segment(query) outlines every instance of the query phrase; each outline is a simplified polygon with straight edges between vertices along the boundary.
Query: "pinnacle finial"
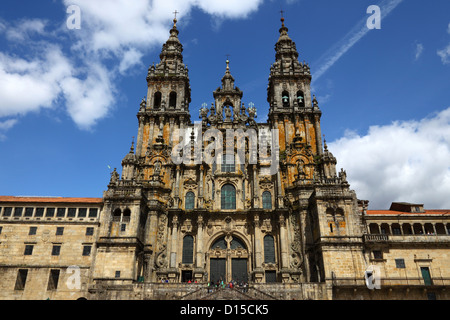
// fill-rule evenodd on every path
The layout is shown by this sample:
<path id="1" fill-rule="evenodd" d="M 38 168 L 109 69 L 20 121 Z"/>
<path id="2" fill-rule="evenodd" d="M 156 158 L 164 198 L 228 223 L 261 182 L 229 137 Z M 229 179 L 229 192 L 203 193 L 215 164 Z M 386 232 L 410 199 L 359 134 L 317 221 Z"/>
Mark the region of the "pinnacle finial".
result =
<path id="1" fill-rule="evenodd" d="M 177 14 L 180 13 L 176 10 L 173 12 L 174 16 L 174 20 L 173 18 L 174 26 L 172 27 L 176 28 L 177 18 Z"/>

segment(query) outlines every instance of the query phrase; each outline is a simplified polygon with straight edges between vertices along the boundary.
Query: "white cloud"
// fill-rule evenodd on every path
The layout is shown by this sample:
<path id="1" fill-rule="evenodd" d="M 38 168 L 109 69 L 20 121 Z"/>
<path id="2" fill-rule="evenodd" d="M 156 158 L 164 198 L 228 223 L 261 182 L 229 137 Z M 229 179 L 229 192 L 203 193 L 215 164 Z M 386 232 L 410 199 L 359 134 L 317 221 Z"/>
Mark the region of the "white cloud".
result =
<path id="1" fill-rule="evenodd" d="M 74 77 L 70 77 L 62 80 L 61 85 L 62 91 L 66 100 L 66 105 L 67 111 L 77 125 L 82 129 L 89 130 L 95 125 L 98 120 L 105 117 L 112 106 L 114 101 L 114 88 L 110 80 L 110 75 L 107 70 L 98 64 L 91 64 L 89 73 L 85 79 L 81 79 Z"/>
<path id="2" fill-rule="evenodd" d="M 444 65 L 450 64 L 450 44 L 448 44 L 444 49 L 440 50 L 437 51 L 437 55 L 441 57 L 441 60 Z M 450 34 L 450 23 L 449 23 L 447 31 L 448 34 Z"/>
<path id="3" fill-rule="evenodd" d="M 10 120 L 5 120 L 7 121 L 0 122 L 0 141 L 4 141 L 6 139 L 6 135 L 4 133 L 9 130 L 14 126 L 16 125 L 17 121 L 17 119 L 8 119 Z"/>
<path id="4" fill-rule="evenodd" d="M 0 117 L 21 115 L 44 108 L 48 108 L 52 107 L 60 92 L 59 82 L 65 77 L 70 76 L 72 67 L 59 48 L 55 46 L 48 46 L 45 50 L 32 60 L 27 60 L 13 56 L 0 53 Z"/>
<path id="5" fill-rule="evenodd" d="M 81 13 L 81 30 L 68 30 L 65 20 L 57 30 L 50 30 L 46 21 L 39 19 L 23 19 L 15 23 L 0 21 L 0 31 L 8 41 L 27 46 L 27 53 L 23 57 L 6 52 L 0 53 L 0 118 L 21 115 L 39 111 L 43 108 L 64 108 L 76 124 L 82 129 L 90 129 L 101 119 L 107 116 L 114 105 L 116 91 L 114 85 L 118 76 L 125 75 L 131 70 L 142 63 L 141 59 L 148 50 L 158 47 L 168 39 L 174 11 L 179 11 L 178 20 L 182 23 L 188 23 L 191 10 L 195 7 L 219 19 L 242 18 L 257 10 L 263 0 L 230 0 L 226 2 L 219 0 L 97 0 L 61 0 L 64 6 L 79 5 Z M 45 36 L 58 34 L 58 42 L 66 36 L 75 39 L 69 52 L 62 51 L 62 44 L 54 44 L 55 37 L 49 38 Z"/>
<path id="6" fill-rule="evenodd" d="M 389 125 L 371 127 L 366 135 L 361 136 L 351 132 L 347 132 L 344 137 L 328 144 L 330 150 L 336 156 L 339 168 L 343 168 L 347 171 L 349 183 L 357 193 L 358 198 L 369 200 L 371 209 L 387 209 L 392 201 L 399 201 L 424 203 L 426 208 L 450 208 L 450 199 L 449 195 L 450 185 L 450 107 L 430 117 L 417 121 L 411 121 L 395 122 Z"/>
<path id="7" fill-rule="evenodd" d="M 25 41 L 31 36 L 38 34 L 44 34 L 47 23 L 46 21 L 39 19 L 33 19 L 29 20 L 22 20 L 18 22 L 15 26 L 6 26 L 6 36 L 8 40 L 13 41 Z"/>
<path id="8" fill-rule="evenodd" d="M 131 48 L 124 53 L 123 56 L 122 60 L 119 65 L 119 71 L 121 74 L 125 74 L 129 69 L 136 65 L 142 64 L 141 60 L 143 56 L 143 54 L 139 51 L 133 48 Z"/>
<path id="9" fill-rule="evenodd" d="M 448 46 L 441 50 L 438 50 L 437 53 L 441 58 L 442 63 L 445 65 L 450 64 L 450 43 Z"/>
<path id="10" fill-rule="evenodd" d="M 415 60 L 417 61 L 419 59 L 423 52 L 424 48 L 423 44 L 420 43 L 416 43 L 415 54 Z"/>

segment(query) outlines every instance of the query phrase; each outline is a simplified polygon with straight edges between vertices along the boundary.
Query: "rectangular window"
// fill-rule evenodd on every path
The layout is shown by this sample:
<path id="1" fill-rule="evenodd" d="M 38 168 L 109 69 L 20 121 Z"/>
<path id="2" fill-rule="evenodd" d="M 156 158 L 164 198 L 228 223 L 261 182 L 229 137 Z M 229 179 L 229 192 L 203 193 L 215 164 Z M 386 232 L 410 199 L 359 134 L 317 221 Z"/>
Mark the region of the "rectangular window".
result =
<path id="1" fill-rule="evenodd" d="M 0 226 L 0 235 L 2 232 L 2 226 Z"/>
<path id="2" fill-rule="evenodd" d="M 89 211 L 89 217 L 92 218 L 96 218 L 98 214 L 98 209 L 96 208 L 90 208 Z"/>
<path id="3" fill-rule="evenodd" d="M 3 216 L 6 217 L 10 217 L 12 212 L 12 207 L 5 207 L 4 209 Z"/>
<path id="4" fill-rule="evenodd" d="M 90 245 L 85 245 L 84 244 L 83 249 L 82 255 L 85 256 L 89 256 L 91 254 L 91 250 L 92 246 Z"/>
<path id="5" fill-rule="evenodd" d="M 94 228 L 92 227 L 87 227 L 86 230 L 86 236 L 92 236 L 94 233 Z"/>
<path id="6" fill-rule="evenodd" d="M 35 245 L 25 245 L 24 255 L 32 255 L 33 250 L 34 246 Z"/>
<path id="7" fill-rule="evenodd" d="M 421 271 L 425 286 L 426 285 L 432 285 L 432 281 L 430 271 L 428 267 L 421 267 Z"/>
<path id="8" fill-rule="evenodd" d="M 50 270 L 50 272 L 48 284 L 47 290 L 56 290 L 58 286 L 59 278 L 60 274 L 60 270 Z"/>
<path id="9" fill-rule="evenodd" d="M 70 208 L 68 209 L 68 213 L 67 217 L 75 217 L 76 215 L 76 208 Z"/>
<path id="10" fill-rule="evenodd" d="M 126 224 L 121 224 L 121 232 L 125 232 L 126 230 Z"/>
<path id="11" fill-rule="evenodd" d="M 30 227 L 29 231 L 29 235 L 36 235 L 37 227 Z"/>
<path id="12" fill-rule="evenodd" d="M 23 207 L 16 207 L 14 211 L 14 217 L 21 217 L 23 212 Z"/>
<path id="13" fill-rule="evenodd" d="M 67 208 L 58 208 L 57 211 L 57 215 L 55 216 L 60 217 L 65 217 L 66 209 Z"/>
<path id="14" fill-rule="evenodd" d="M 53 245 L 52 250 L 52 256 L 59 256 L 60 254 L 61 245 Z"/>
<path id="15" fill-rule="evenodd" d="M 374 250 L 373 253 L 373 258 L 376 259 L 383 259 L 383 256 L 382 251 L 378 250 Z"/>
<path id="16" fill-rule="evenodd" d="M 55 212 L 55 208 L 47 208 L 46 213 L 46 217 L 54 217 Z"/>
<path id="17" fill-rule="evenodd" d="M 25 210 L 25 215 L 23 216 L 27 217 L 31 217 L 33 216 L 34 208 L 30 208 L 28 206 Z"/>
<path id="18" fill-rule="evenodd" d="M 404 259 L 395 259 L 396 267 L 397 268 L 405 268 L 405 263 Z"/>
<path id="19" fill-rule="evenodd" d="M 120 278 L 120 271 L 115 271 L 115 278 Z"/>
<path id="20" fill-rule="evenodd" d="M 43 217 L 44 213 L 44 208 L 36 208 L 35 217 Z"/>
<path id="21" fill-rule="evenodd" d="M 63 235 L 64 229 L 64 227 L 57 227 L 56 231 L 56 235 Z"/>
<path id="22" fill-rule="evenodd" d="M 78 217 L 79 217 L 83 218 L 87 216 L 87 208 L 80 208 L 78 212 Z"/>
<path id="23" fill-rule="evenodd" d="M 18 272 L 15 285 L 15 290 L 24 290 L 27 278 L 28 270 L 26 269 L 19 269 Z"/>

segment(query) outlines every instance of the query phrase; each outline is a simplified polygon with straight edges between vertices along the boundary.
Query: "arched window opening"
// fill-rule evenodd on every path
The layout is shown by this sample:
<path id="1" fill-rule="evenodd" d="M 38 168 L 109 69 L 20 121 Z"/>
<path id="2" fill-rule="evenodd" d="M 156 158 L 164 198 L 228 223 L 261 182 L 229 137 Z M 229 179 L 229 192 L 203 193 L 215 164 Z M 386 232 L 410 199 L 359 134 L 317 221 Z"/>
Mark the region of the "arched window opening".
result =
<path id="1" fill-rule="evenodd" d="M 381 234 L 387 235 L 391 234 L 390 233 L 389 225 L 385 223 L 383 223 L 383 225 L 382 223 L 380 227 L 381 231 Z"/>
<path id="2" fill-rule="evenodd" d="M 113 213 L 113 221 L 120 221 L 121 217 L 121 210 L 119 209 L 115 209 Z"/>
<path id="3" fill-rule="evenodd" d="M 223 249 L 223 250 L 227 249 L 227 244 L 224 237 L 222 237 L 215 241 L 213 245 L 212 244 L 211 249 Z"/>
<path id="4" fill-rule="evenodd" d="M 266 235 L 264 238 L 264 262 L 267 263 L 275 263 L 275 249 L 274 240 L 273 236 L 269 235 Z"/>
<path id="5" fill-rule="evenodd" d="M 234 186 L 233 185 L 227 184 L 222 187 L 221 192 L 221 209 L 236 209 L 236 190 Z"/>
<path id="6" fill-rule="evenodd" d="M 183 238 L 183 243 L 182 262 L 184 264 L 192 264 L 193 262 L 194 243 L 194 239 L 193 236 L 189 235 L 188 235 Z"/>
<path id="7" fill-rule="evenodd" d="M 289 93 L 287 91 L 283 91 L 282 95 L 282 99 L 283 107 L 289 107 L 289 102 L 290 98 L 289 97 Z"/>
<path id="8" fill-rule="evenodd" d="M 195 194 L 192 192 L 187 192 L 185 198 L 185 208 L 186 210 L 190 210 L 194 209 L 195 205 Z"/>
<path id="9" fill-rule="evenodd" d="M 154 107 L 155 109 L 159 109 L 161 106 L 162 95 L 159 91 L 154 94 Z"/>
<path id="10" fill-rule="evenodd" d="M 125 209 L 123 215 L 122 223 L 123 222 L 129 222 L 131 217 L 131 213 L 130 209 Z"/>
<path id="11" fill-rule="evenodd" d="M 412 235 L 413 233 L 411 226 L 409 223 L 406 223 L 402 225 L 403 233 L 405 235 Z"/>
<path id="12" fill-rule="evenodd" d="M 246 249 L 246 245 L 239 239 L 235 237 L 234 236 L 230 244 L 230 249 L 237 249 L 239 248 Z"/>
<path id="13" fill-rule="evenodd" d="M 305 103 L 304 94 L 302 91 L 298 91 L 297 94 L 297 102 L 300 108 L 301 107 L 305 107 Z"/>
<path id="14" fill-rule="evenodd" d="M 395 235 L 401 235 L 402 233 L 401 234 L 401 229 L 400 224 L 396 223 L 395 223 L 391 225 L 392 230 L 392 234 Z"/>
<path id="15" fill-rule="evenodd" d="M 271 193 L 268 191 L 264 191 L 262 195 L 263 209 L 272 209 L 272 202 Z"/>
<path id="16" fill-rule="evenodd" d="M 177 99 L 177 93 L 175 92 L 171 92 L 169 96 L 169 106 L 170 108 L 174 108 L 176 107 Z"/>

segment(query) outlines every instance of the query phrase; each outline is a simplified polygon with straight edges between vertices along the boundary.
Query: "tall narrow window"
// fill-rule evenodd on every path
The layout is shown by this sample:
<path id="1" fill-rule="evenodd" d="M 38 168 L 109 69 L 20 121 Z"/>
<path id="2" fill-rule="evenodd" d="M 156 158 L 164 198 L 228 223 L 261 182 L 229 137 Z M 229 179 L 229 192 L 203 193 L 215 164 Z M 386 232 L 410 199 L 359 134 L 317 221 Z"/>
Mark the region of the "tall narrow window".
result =
<path id="1" fill-rule="evenodd" d="M 186 210 L 190 210 L 194 209 L 195 205 L 195 194 L 192 192 L 187 192 L 185 198 L 185 208 Z"/>
<path id="2" fill-rule="evenodd" d="M 161 91 L 160 93 L 159 91 L 154 94 L 154 107 L 155 109 L 159 109 L 161 106 L 161 102 L 162 98 Z"/>
<path id="3" fill-rule="evenodd" d="M 50 270 L 50 274 L 48 284 L 47 290 L 56 290 L 58 286 L 59 278 L 60 274 L 60 270 Z"/>
<path id="4" fill-rule="evenodd" d="M 298 91 L 297 94 L 297 102 L 299 106 L 300 107 L 304 107 L 305 105 L 304 93 L 302 91 Z"/>
<path id="5" fill-rule="evenodd" d="M 289 100 L 290 102 L 289 93 L 286 91 L 285 90 L 282 94 L 282 99 L 283 107 L 289 107 Z"/>
<path id="6" fill-rule="evenodd" d="M 234 186 L 233 185 L 227 184 L 222 187 L 221 192 L 221 209 L 236 209 L 236 190 Z"/>
<path id="7" fill-rule="evenodd" d="M 193 262 L 194 240 L 192 236 L 188 235 L 183 238 L 183 243 L 182 262 L 184 264 L 192 264 Z"/>
<path id="8" fill-rule="evenodd" d="M 269 235 L 268 235 L 264 237 L 264 262 L 267 263 L 275 263 L 275 251 L 274 240 L 273 236 Z"/>
<path id="9" fill-rule="evenodd" d="M 177 93 L 175 92 L 171 92 L 169 96 L 169 107 L 172 108 L 176 108 L 177 98 Z"/>
<path id="10" fill-rule="evenodd" d="M 19 269 L 18 272 L 15 285 L 15 290 L 24 290 L 27 278 L 28 270 L 26 269 Z"/>
<path id="11" fill-rule="evenodd" d="M 262 195 L 263 209 L 272 209 L 272 202 L 271 193 L 268 191 L 264 191 Z"/>

